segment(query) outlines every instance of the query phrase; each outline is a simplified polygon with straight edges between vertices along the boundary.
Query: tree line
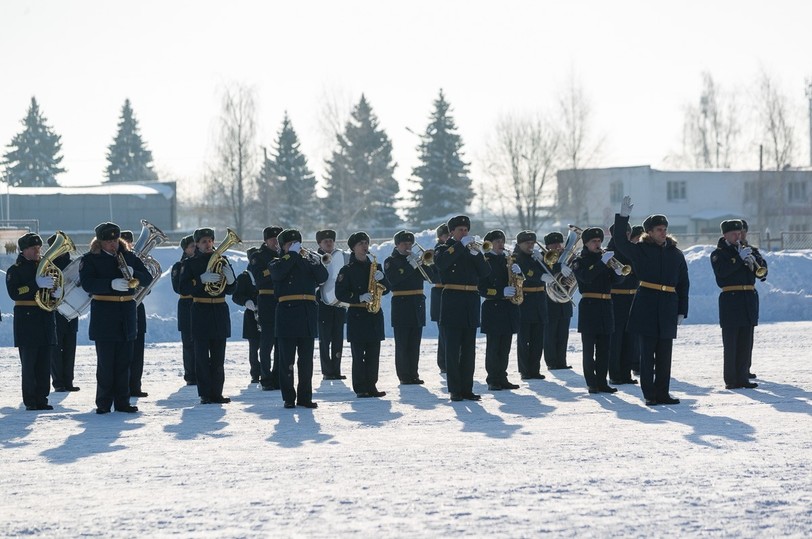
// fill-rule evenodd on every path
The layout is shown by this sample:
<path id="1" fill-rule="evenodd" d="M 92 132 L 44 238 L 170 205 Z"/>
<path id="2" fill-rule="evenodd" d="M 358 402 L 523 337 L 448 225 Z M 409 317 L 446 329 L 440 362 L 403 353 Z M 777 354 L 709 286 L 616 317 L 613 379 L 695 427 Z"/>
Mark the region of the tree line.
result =
<path id="1" fill-rule="evenodd" d="M 233 227 L 238 233 L 253 232 L 273 222 L 310 231 L 329 225 L 344 235 L 360 229 L 382 236 L 403 225 L 418 230 L 429 228 L 466 209 L 478 197 L 481 209 L 507 230 L 537 229 L 556 213 L 579 216 L 578 200 L 583 200 L 589 185 L 572 184 L 566 200 L 558 201 L 552 187 L 558 169 L 579 169 L 598 165 L 603 139 L 593 128 L 593 110 L 582 86 L 572 74 L 558 99 L 544 111 L 502 114 L 497 120 L 481 158 L 482 178 L 473 180 L 451 104 L 442 90 L 437 93 L 417 146 L 418 163 L 410 172 L 408 188 L 401 190 L 394 174 L 397 166 L 392 157 L 392 143 L 366 96 L 362 94 L 344 121 L 340 110 L 333 110 L 327 122 L 332 149 L 326 160 L 321 186 L 326 196 L 318 196 L 316 175 L 311 170 L 291 118 L 286 112 L 270 148 L 263 148 L 257 141 L 256 96 L 250 87 L 235 84 L 223 90 L 214 155 L 203 176 L 202 187 L 181 201 L 191 206 L 211 225 Z M 701 75 L 700 98 L 685 107 L 681 149 L 665 157 L 673 168 L 732 168 L 745 162 L 744 152 L 737 149 L 761 140 L 770 169 L 789 166 L 798 146 L 794 122 L 797 115 L 773 78 L 762 72 L 744 115 L 738 93 L 724 91 L 707 71 Z M 33 96 L 20 132 L 12 140 L 3 158 L 3 181 L 13 186 L 58 186 L 56 178 L 63 171 L 60 138 L 49 125 Z M 122 107 L 116 134 L 106 153 L 105 182 L 139 182 L 159 180 L 128 98 Z"/>

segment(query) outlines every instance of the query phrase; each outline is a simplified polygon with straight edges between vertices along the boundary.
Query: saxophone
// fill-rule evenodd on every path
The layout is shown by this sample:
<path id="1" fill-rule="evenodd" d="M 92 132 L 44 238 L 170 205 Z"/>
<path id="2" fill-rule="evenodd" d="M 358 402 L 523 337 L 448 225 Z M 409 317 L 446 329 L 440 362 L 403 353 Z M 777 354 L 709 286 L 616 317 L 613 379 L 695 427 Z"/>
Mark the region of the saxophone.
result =
<path id="1" fill-rule="evenodd" d="M 39 289 L 36 294 L 34 300 L 39 307 L 44 310 L 49 312 L 54 311 L 64 298 L 64 277 L 62 272 L 52 261 L 68 252 L 75 251 L 75 246 L 71 239 L 62 231 L 56 231 L 56 238 L 53 243 L 40 259 L 36 273 L 37 276 L 51 276 L 54 280 L 54 288 L 50 289 Z M 60 291 L 59 297 L 53 297 L 51 293 L 55 290 Z"/>
<path id="2" fill-rule="evenodd" d="M 512 271 L 512 267 L 515 262 L 515 258 L 513 255 L 509 255 L 506 262 L 508 274 L 508 285 L 513 287 L 516 289 L 516 293 L 513 297 L 509 298 L 512 303 L 519 306 L 524 301 L 523 290 L 523 285 L 525 278 L 523 274 L 516 274 Z"/>
<path id="3" fill-rule="evenodd" d="M 223 272 L 223 265 L 228 262 L 223 258 L 223 253 L 234 244 L 241 243 L 239 236 L 231 229 L 227 228 L 226 238 L 221 243 L 213 252 L 207 264 L 206 271 L 220 274 L 221 278 L 217 283 L 205 283 L 204 288 L 207 294 L 213 297 L 219 296 L 225 290 L 226 282 Z"/>
<path id="4" fill-rule="evenodd" d="M 368 292 L 371 294 L 372 298 L 367 306 L 367 311 L 371 313 L 379 313 L 381 306 L 381 300 L 385 287 L 375 280 L 375 274 L 377 270 L 377 260 L 375 255 L 369 255 L 371 262 L 368 285 Z"/>

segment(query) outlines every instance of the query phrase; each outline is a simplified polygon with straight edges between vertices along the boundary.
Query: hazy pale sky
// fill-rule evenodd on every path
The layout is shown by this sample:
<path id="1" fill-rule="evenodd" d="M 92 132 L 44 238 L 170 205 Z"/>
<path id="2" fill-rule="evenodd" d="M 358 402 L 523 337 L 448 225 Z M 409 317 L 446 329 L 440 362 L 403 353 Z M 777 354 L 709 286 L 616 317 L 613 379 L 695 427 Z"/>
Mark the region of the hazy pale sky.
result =
<path id="1" fill-rule="evenodd" d="M 439 88 L 443 88 L 452 106 L 475 172 L 496 119 L 501 113 L 550 111 L 572 72 L 580 81 L 594 109 L 594 131 L 605 139 L 600 166 L 667 165 L 662 158 L 679 147 L 684 106 L 698 99 L 701 72 L 708 69 L 723 88 L 748 90 L 762 68 L 775 77 L 796 108 L 800 145 L 796 162 L 809 163 L 803 79 L 812 75 L 812 3 L 804 0 L 667 1 L 371 0 L 220 1 L 4 0 L 0 3 L 0 140 L 3 150 L 20 128 L 32 94 L 36 96 L 51 126 L 61 135 L 67 173 L 58 178 L 65 185 L 92 185 L 102 181 L 107 146 L 112 142 L 123 101 L 129 97 L 158 170 L 165 178 L 195 180 L 211 157 L 222 87 L 235 81 L 255 88 L 258 102 L 259 145 L 270 146 L 287 109 L 313 169 L 321 176 L 327 147 L 319 127 L 326 99 L 356 103 L 363 91 L 394 144 L 398 180 L 406 179 L 415 163 L 417 138 L 405 128 L 423 132 Z"/>

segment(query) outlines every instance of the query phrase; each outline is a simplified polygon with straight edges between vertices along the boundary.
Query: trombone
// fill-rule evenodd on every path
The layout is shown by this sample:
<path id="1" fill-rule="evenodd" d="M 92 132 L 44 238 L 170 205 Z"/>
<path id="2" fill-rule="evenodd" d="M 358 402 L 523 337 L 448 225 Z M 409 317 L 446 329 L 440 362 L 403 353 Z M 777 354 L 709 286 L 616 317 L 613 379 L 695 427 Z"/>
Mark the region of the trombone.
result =
<path id="1" fill-rule="evenodd" d="M 430 249 L 427 250 L 417 243 L 414 243 L 413 246 L 417 247 L 420 252 L 417 268 L 420 273 L 429 284 L 434 284 L 432 280 L 427 273 L 422 265 L 429 266 L 434 264 L 434 250 Z"/>

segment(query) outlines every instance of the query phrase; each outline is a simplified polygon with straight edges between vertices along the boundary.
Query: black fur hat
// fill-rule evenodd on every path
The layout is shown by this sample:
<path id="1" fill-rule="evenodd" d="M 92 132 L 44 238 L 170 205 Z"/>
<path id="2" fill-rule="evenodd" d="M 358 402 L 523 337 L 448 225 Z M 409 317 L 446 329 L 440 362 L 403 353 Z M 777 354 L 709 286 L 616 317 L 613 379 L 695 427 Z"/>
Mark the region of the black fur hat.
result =
<path id="1" fill-rule="evenodd" d="M 119 226 L 114 223 L 110 222 L 106 222 L 100 224 L 95 227 L 95 232 L 96 238 L 100 241 L 112 240 L 119 239 L 121 235 L 121 231 Z"/>
<path id="2" fill-rule="evenodd" d="M 604 233 L 602 228 L 598 227 L 590 227 L 585 229 L 582 233 L 581 240 L 585 243 L 593 239 L 598 238 L 603 241 L 604 237 Z"/>
<path id="3" fill-rule="evenodd" d="M 331 229 L 327 229 L 323 230 L 316 231 L 316 242 L 319 243 L 325 239 L 329 239 L 336 240 L 336 231 Z"/>
<path id="4" fill-rule="evenodd" d="M 436 236 L 438 239 L 443 235 L 448 235 L 449 231 L 447 223 L 441 223 L 436 229 Z"/>
<path id="5" fill-rule="evenodd" d="M 18 240 L 18 248 L 20 252 L 27 248 L 34 246 L 43 246 L 42 238 L 38 234 L 29 232 L 22 236 Z"/>
<path id="6" fill-rule="evenodd" d="M 415 238 L 413 233 L 405 230 L 401 230 L 394 235 L 393 240 L 396 245 L 403 242 L 410 242 L 414 243 Z"/>
<path id="7" fill-rule="evenodd" d="M 361 241 L 365 241 L 370 242 L 370 237 L 366 232 L 360 231 L 349 236 L 347 243 L 350 249 L 353 249 L 355 245 Z"/>
<path id="8" fill-rule="evenodd" d="M 738 231 L 743 230 L 743 224 L 741 220 L 735 219 L 733 220 L 725 220 L 720 223 L 720 227 L 722 234 L 724 234 L 733 231 Z"/>
<path id="9" fill-rule="evenodd" d="M 199 242 L 203 237 L 209 237 L 213 239 L 211 240 L 216 240 L 214 230 L 210 228 L 200 228 L 195 230 L 193 236 L 195 243 Z"/>
<path id="10" fill-rule="evenodd" d="M 269 226 L 264 228 L 263 233 L 263 240 L 266 240 L 270 238 L 277 238 L 283 230 L 280 226 Z"/>
<path id="11" fill-rule="evenodd" d="M 552 244 L 559 243 L 564 243 L 564 239 L 563 235 L 559 232 L 552 232 L 544 236 L 544 242 L 546 247 Z"/>
<path id="12" fill-rule="evenodd" d="M 645 232 L 651 231 L 654 227 L 662 225 L 668 227 L 668 221 L 665 215 L 659 214 L 654 214 L 656 215 L 651 215 L 644 220 L 643 225 Z"/>
<path id="13" fill-rule="evenodd" d="M 296 229 L 284 229 L 277 237 L 280 245 L 284 246 L 286 244 L 290 242 L 302 242 L 302 236 L 300 231 Z"/>
<path id="14" fill-rule="evenodd" d="M 126 241 L 130 243 L 132 243 L 134 240 L 133 232 L 129 230 L 124 230 L 120 232 L 120 237 Z"/>
<path id="15" fill-rule="evenodd" d="M 518 233 L 516 237 L 516 243 L 523 243 L 527 241 L 531 241 L 535 242 L 537 240 L 537 236 L 535 232 L 530 230 L 526 230 Z"/>
<path id="16" fill-rule="evenodd" d="M 463 215 L 459 215 L 451 218 L 448 222 L 448 227 L 449 233 L 453 231 L 456 227 L 461 226 L 466 226 L 470 231 L 470 220 L 468 216 Z"/>
<path id="17" fill-rule="evenodd" d="M 630 239 L 635 238 L 640 236 L 644 233 L 644 229 L 642 225 L 636 225 L 632 227 L 632 229 Z"/>
<path id="18" fill-rule="evenodd" d="M 193 235 L 188 235 L 181 239 L 180 244 L 181 247 L 184 251 L 188 246 L 189 244 L 194 243 L 194 239 Z"/>
<path id="19" fill-rule="evenodd" d="M 504 240 L 506 239 L 505 233 L 501 230 L 497 229 L 489 232 L 482 238 L 486 241 L 494 241 L 499 239 Z"/>

